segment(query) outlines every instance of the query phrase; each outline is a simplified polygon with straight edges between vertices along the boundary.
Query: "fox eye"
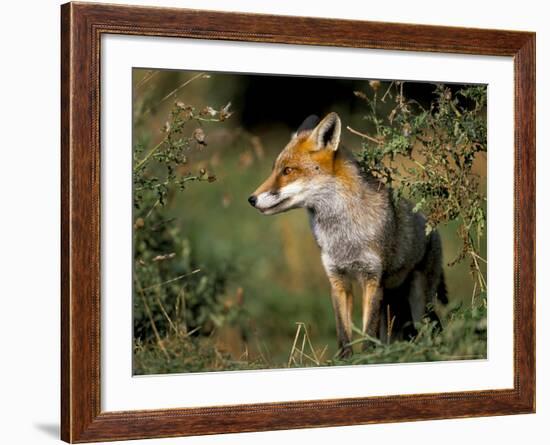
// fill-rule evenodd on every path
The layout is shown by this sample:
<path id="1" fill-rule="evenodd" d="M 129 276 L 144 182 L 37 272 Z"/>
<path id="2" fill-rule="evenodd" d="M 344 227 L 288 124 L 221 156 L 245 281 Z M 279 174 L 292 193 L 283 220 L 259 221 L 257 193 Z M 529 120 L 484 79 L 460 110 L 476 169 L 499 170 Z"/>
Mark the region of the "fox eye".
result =
<path id="1" fill-rule="evenodd" d="M 293 169 L 290 167 L 285 167 L 282 172 L 285 176 L 290 174 L 291 173 Z"/>

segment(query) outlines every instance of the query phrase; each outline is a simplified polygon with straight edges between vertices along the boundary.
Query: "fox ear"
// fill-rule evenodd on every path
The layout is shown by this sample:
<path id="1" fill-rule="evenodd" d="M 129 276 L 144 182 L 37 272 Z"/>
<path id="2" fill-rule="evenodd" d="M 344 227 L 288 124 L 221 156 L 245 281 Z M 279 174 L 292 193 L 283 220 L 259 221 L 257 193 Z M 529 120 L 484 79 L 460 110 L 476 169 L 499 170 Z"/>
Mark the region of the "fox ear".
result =
<path id="1" fill-rule="evenodd" d="M 302 133 L 306 132 L 310 132 L 315 129 L 315 128 L 320 121 L 319 117 L 315 115 L 310 115 L 305 119 L 295 132 L 291 133 L 291 139 L 293 139 L 300 135 Z"/>
<path id="2" fill-rule="evenodd" d="M 319 123 L 313 131 L 310 137 L 314 140 L 317 150 L 328 149 L 335 152 L 338 148 L 341 134 L 341 121 L 337 113 L 331 112 Z"/>
<path id="3" fill-rule="evenodd" d="M 304 131 L 309 131 L 314 130 L 317 125 L 320 121 L 319 117 L 315 115 L 309 115 L 298 128 L 296 131 L 296 135 Z"/>

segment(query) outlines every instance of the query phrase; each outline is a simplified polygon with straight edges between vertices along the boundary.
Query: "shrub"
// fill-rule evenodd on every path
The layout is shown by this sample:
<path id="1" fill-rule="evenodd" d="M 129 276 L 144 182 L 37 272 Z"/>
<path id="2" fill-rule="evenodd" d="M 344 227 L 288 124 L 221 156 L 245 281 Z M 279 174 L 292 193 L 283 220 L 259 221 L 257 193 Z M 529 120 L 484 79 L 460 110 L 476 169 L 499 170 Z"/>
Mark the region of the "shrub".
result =
<path id="1" fill-rule="evenodd" d="M 477 157 L 487 155 L 487 129 L 485 116 L 487 91 L 485 84 L 456 87 L 440 84 L 434 84 L 433 95 L 434 99 L 426 106 L 404 94 L 406 83 L 398 80 L 387 84 L 371 80 L 369 92 L 356 91 L 355 95 L 363 100 L 368 108 L 364 118 L 371 134 L 347 128 L 362 137 L 362 148 L 359 154 L 359 162 L 364 170 L 378 178 L 391 188 L 393 199 L 397 200 L 405 196 L 416 202 L 415 211 L 421 211 L 427 216 L 427 233 L 438 225 L 455 222 L 461 245 L 450 265 L 469 259 L 475 285 L 474 294 L 478 295 L 486 290 L 482 252 L 486 219 L 486 199 L 481 178 L 475 171 L 474 165 Z"/>
<path id="2" fill-rule="evenodd" d="M 167 353 L 162 341 L 170 334 L 179 338 L 209 336 L 213 329 L 236 315 L 222 301 L 229 269 L 221 263 L 217 270 L 203 270 L 195 257 L 189 241 L 166 214 L 166 207 L 173 195 L 182 191 L 191 183 L 208 183 L 216 180 L 215 176 L 203 169 L 193 173 L 181 174 L 182 167 L 187 163 L 189 152 L 206 149 L 206 138 L 202 122 L 221 122 L 230 117 L 229 104 L 219 110 L 208 107 L 199 110 L 180 101 L 176 101 L 162 130 L 162 140 L 149 150 L 141 142 L 135 145 L 133 155 L 134 254 L 134 297 L 133 302 L 134 338 L 139 344 L 156 341 L 162 352 Z M 148 113 L 141 109 L 140 114 Z"/>

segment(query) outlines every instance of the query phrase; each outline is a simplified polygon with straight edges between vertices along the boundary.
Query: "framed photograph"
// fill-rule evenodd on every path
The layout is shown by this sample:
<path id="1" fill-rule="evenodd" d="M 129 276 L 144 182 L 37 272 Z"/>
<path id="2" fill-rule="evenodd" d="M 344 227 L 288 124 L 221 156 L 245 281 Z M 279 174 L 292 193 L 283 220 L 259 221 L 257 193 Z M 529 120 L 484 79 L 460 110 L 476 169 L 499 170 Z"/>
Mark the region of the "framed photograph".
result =
<path id="1" fill-rule="evenodd" d="M 62 6 L 62 246 L 62 314 L 61 437 L 71 443 L 526 413 L 535 412 L 535 33 L 68 2 Z"/>

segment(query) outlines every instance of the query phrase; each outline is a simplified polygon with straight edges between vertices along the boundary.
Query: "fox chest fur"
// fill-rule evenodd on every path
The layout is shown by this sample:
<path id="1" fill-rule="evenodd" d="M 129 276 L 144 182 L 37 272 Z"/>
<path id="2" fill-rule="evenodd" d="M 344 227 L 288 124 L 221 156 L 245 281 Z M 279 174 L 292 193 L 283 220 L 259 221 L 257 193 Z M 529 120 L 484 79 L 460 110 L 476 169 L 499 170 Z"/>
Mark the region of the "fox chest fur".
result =
<path id="1" fill-rule="evenodd" d="M 324 203 L 319 205 L 313 203 L 308 209 L 312 231 L 321 251 L 322 262 L 327 272 L 354 278 L 376 278 L 381 280 L 386 287 L 395 287 L 400 285 L 415 264 L 421 260 L 425 251 L 425 222 L 420 214 L 415 214 L 410 211 L 410 204 L 404 200 L 396 205 L 392 203 L 386 190 L 377 183 L 362 177 L 357 170 L 356 184 L 353 191 L 346 187 L 339 186 L 337 182 L 323 189 L 314 201 Z"/>
<path id="2" fill-rule="evenodd" d="M 382 274 L 383 268 L 383 253 L 381 248 L 382 244 L 383 228 L 380 222 L 385 215 L 385 209 L 381 208 L 373 210 L 362 206 L 363 198 L 354 196 L 342 187 L 335 184 L 331 187 L 327 187 L 322 193 L 326 195 L 321 201 L 331 205 L 312 205 L 308 210 L 312 231 L 316 241 L 321 250 L 321 255 L 324 267 L 333 273 L 346 274 L 351 276 L 368 274 L 378 276 Z"/>

